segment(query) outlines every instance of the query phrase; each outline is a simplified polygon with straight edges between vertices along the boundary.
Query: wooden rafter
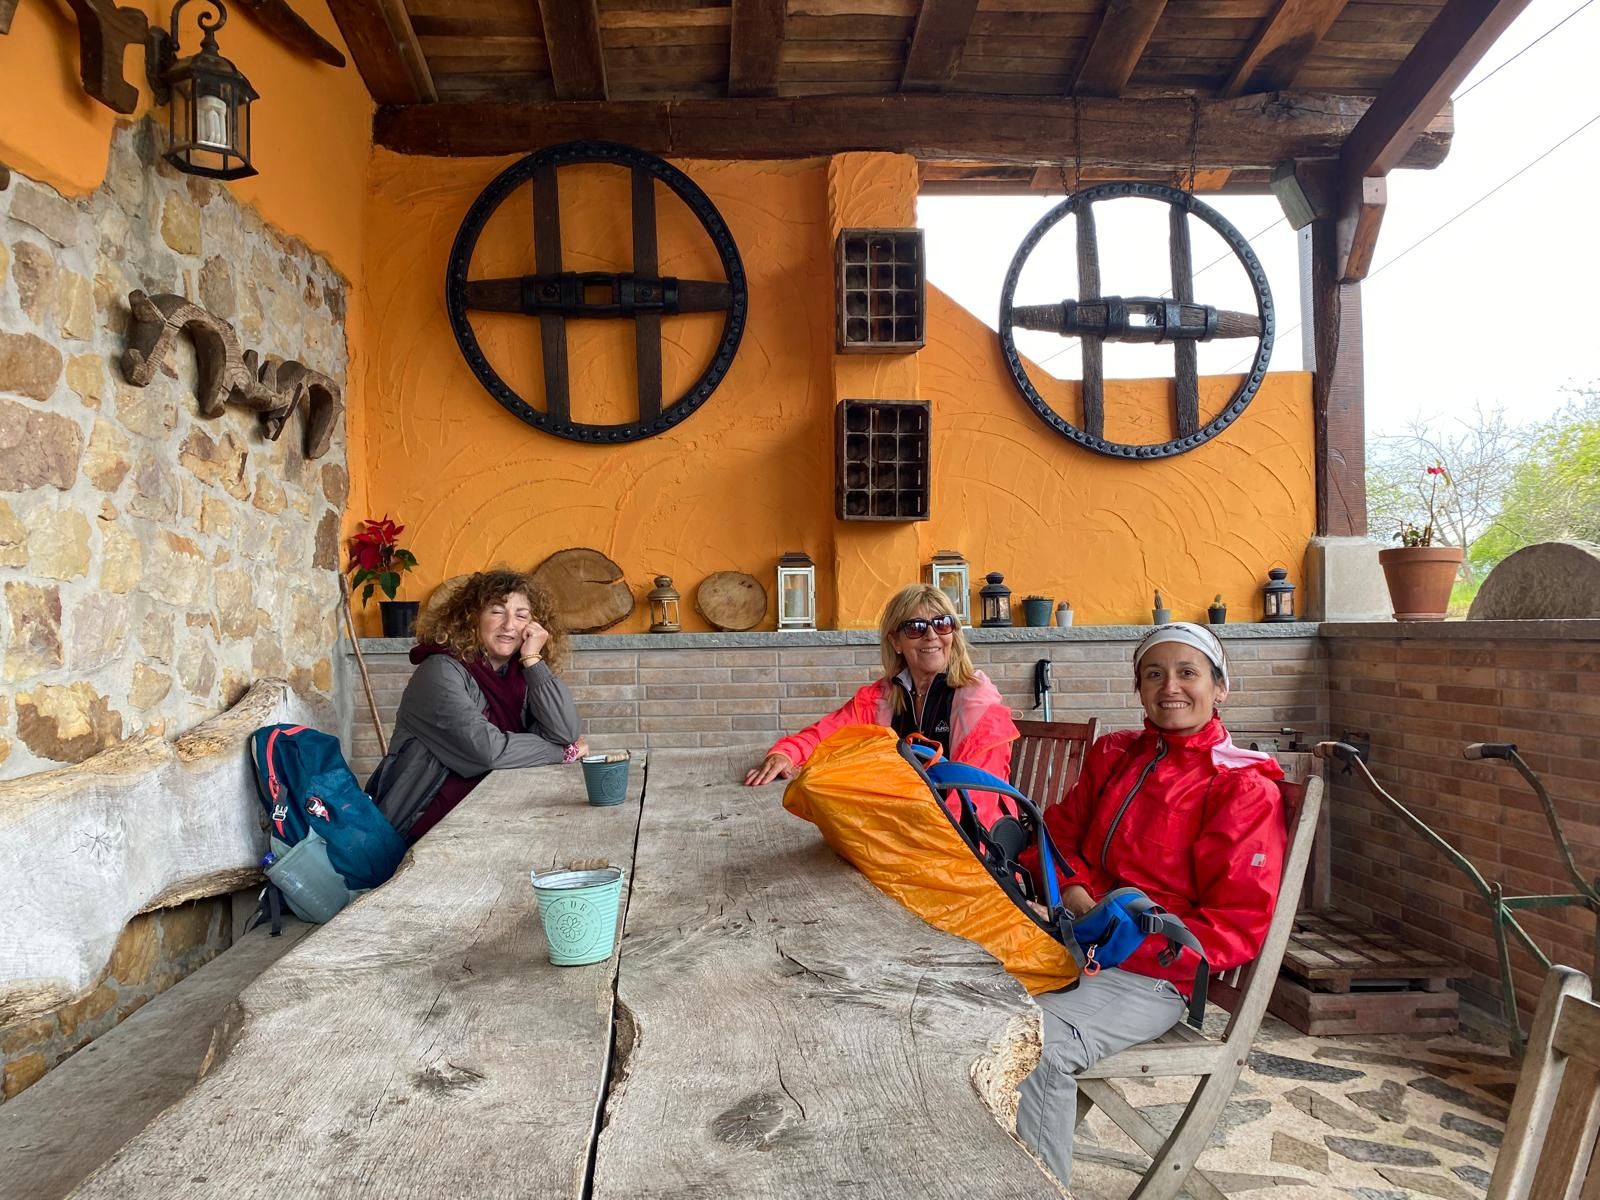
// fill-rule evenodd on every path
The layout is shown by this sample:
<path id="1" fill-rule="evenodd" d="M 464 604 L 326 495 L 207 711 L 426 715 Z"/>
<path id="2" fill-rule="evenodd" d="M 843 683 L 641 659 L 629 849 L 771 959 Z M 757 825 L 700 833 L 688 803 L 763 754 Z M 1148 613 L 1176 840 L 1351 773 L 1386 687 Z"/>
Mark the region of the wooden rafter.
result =
<path id="1" fill-rule="evenodd" d="M 904 151 L 926 161 L 971 161 L 1039 166 L 1082 160 L 1086 167 L 1172 172 L 1189 169 L 1195 102 L 1185 98 L 1084 100 L 1077 115 L 1057 97 L 1040 99 L 898 94 L 893 95 L 608 102 L 591 104 L 468 102 L 379 108 L 373 125 L 376 143 L 403 153 L 451 156 L 500 155 L 579 138 L 605 138 L 665 156 L 756 159 L 802 157 L 862 150 Z M 1285 93 L 1198 102 L 1200 168 L 1267 168 L 1287 158 L 1332 158 L 1371 103 L 1358 96 Z M 1441 163 L 1449 146 L 1452 118 L 1444 111 L 1407 151 L 1401 165 L 1425 169 Z"/>
<path id="2" fill-rule="evenodd" d="M 604 101 L 607 97 L 607 82 L 597 0 L 538 0 L 554 92 L 559 101 Z"/>
<path id="3" fill-rule="evenodd" d="M 906 91 L 941 90 L 953 79 L 960 65 L 963 50 L 977 10 L 977 0 L 924 0 L 916 21 L 901 80 L 901 88 Z"/>
<path id="4" fill-rule="evenodd" d="M 731 10 L 728 94 L 735 97 L 776 96 L 785 29 L 786 0 L 733 0 Z"/>
<path id="5" fill-rule="evenodd" d="M 1227 98 L 1248 93 L 1281 91 L 1291 87 L 1298 72 L 1343 10 L 1347 0 L 1280 0 L 1277 8 L 1257 33 L 1245 55 L 1239 60 L 1219 94 Z"/>
<path id="6" fill-rule="evenodd" d="M 402 0 L 329 0 L 329 8 L 371 96 L 380 104 L 409 104 L 434 102 L 439 96 Z"/>
<path id="7" fill-rule="evenodd" d="M 1166 0 L 1107 0 L 1098 28 L 1078 70 L 1073 85 L 1073 94 L 1083 96 L 1117 97 L 1125 89 L 1166 7 Z"/>

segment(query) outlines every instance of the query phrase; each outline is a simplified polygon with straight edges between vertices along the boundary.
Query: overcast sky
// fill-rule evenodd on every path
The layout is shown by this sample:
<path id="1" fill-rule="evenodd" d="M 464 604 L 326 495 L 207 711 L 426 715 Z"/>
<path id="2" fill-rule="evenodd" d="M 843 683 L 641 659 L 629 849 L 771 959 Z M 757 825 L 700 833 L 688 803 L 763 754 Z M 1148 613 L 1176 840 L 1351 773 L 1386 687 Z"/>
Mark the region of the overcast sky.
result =
<path id="1" fill-rule="evenodd" d="M 1560 386 L 1600 380 L 1600 330 L 1595 299 L 1600 273 L 1600 92 L 1600 4 L 1578 0 L 1534 0 L 1457 92 L 1454 137 L 1447 160 L 1434 171 L 1399 171 L 1389 175 L 1389 199 L 1372 271 L 1362 286 L 1368 436 L 1400 432 L 1414 419 L 1441 421 L 1499 404 L 1518 422 L 1545 418 L 1563 402 Z M 927 231 L 930 280 L 993 326 L 1004 274 L 1022 237 L 1061 197 L 923 198 L 918 219 Z M 1272 369 L 1302 367 L 1296 238 L 1272 197 L 1207 197 L 1251 243 L 1267 271 L 1279 320 Z M 1168 288 L 1165 206 L 1133 201 L 1096 206 L 1105 293 L 1157 296 Z M 1071 218 L 1054 227 L 1031 256 L 1017 290 L 1018 303 L 1038 303 L 1076 295 Z M 1253 307 L 1245 274 L 1231 255 L 1196 276 L 1196 299 L 1225 308 Z M 1170 348 L 1109 347 L 1107 376 L 1171 375 Z M 1079 351 L 1053 335 L 1019 335 L 1019 348 L 1063 378 L 1080 375 Z M 1253 341 L 1202 346 L 1201 371 L 1238 370 Z M 1194 233 L 1193 261 L 1198 269 L 1227 253 L 1225 244 L 1204 230 Z M 1526 171 L 1444 228 L 1438 227 L 1525 167 Z M 1492 72 L 1574 12 L 1562 27 L 1488 78 Z"/>

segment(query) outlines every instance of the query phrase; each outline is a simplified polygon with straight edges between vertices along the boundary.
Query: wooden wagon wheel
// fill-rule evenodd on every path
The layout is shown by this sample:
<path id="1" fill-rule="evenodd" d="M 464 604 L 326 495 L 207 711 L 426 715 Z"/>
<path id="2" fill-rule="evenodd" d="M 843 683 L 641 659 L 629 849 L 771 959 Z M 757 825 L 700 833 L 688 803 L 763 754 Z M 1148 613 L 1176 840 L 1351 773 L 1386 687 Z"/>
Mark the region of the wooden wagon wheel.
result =
<path id="1" fill-rule="evenodd" d="M 1169 457 L 1195 448 L 1216 436 L 1239 416 L 1259 389 L 1270 358 L 1274 333 L 1274 308 L 1265 272 L 1246 239 L 1222 215 L 1187 192 L 1154 183 L 1112 183 L 1077 191 L 1044 216 L 1020 244 L 1006 276 L 1001 299 L 999 334 L 1007 367 L 1027 402 L 1049 426 L 1084 447 L 1109 456 L 1144 459 Z M 1104 434 L 1103 342 L 1172 342 L 1176 356 L 1174 406 L 1177 437 L 1163 443 L 1133 444 L 1106 441 Z M 1132 197 L 1168 203 L 1172 297 L 1110 297 L 1101 292 L 1098 245 L 1092 206 L 1095 202 Z M 1015 345 L 1013 327 L 1080 337 L 1083 357 L 1082 402 L 1085 428 L 1080 429 L 1053 410 L 1032 384 Z M 1258 308 L 1255 314 L 1225 311 L 1195 302 L 1188 219 L 1191 215 L 1205 222 L 1220 235 L 1244 267 L 1254 289 Z M 1013 303 L 1022 267 L 1043 236 L 1068 214 L 1076 214 L 1078 297 L 1051 304 L 1018 306 Z M 1221 413 L 1202 428 L 1199 421 L 1197 342 L 1219 338 L 1257 337 L 1259 343 L 1249 371 Z"/>
<path id="2" fill-rule="evenodd" d="M 499 174 L 474 201 L 455 239 L 447 266 L 446 303 L 452 330 L 466 360 L 481 383 L 504 408 L 534 427 L 577 442 L 619 443 L 640 440 L 677 425 L 703 404 L 727 373 L 741 339 L 748 313 L 747 279 L 732 234 L 708 196 L 684 174 L 661 159 L 631 147 L 599 141 L 581 141 L 551 147 L 528 156 Z M 616 164 L 630 168 L 632 179 L 633 271 L 625 273 L 563 271 L 557 168 L 586 163 Z M 584 423 L 571 420 L 565 321 L 574 318 L 631 318 L 635 322 L 639 418 L 621 425 Z M 539 317 L 545 389 L 545 410 L 535 409 L 507 385 L 485 357 L 467 315 L 472 310 L 517 313 Z M 518 186 L 531 180 L 533 191 L 533 228 L 536 275 L 470 280 L 466 277 L 476 243 L 491 215 Z M 708 234 L 722 264 L 726 281 L 690 280 L 659 276 L 653 182 L 659 179 L 684 202 Z M 708 366 L 683 395 L 665 407 L 661 398 L 661 316 L 718 310 L 726 313 L 722 334 Z"/>

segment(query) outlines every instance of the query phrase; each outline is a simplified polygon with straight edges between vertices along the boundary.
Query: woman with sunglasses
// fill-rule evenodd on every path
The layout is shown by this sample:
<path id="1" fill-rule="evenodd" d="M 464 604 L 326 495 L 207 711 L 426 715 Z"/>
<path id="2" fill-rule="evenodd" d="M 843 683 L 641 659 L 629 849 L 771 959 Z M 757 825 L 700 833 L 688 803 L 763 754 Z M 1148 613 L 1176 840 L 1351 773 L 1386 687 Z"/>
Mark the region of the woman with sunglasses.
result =
<path id="1" fill-rule="evenodd" d="M 902 736 L 915 732 L 939 744 L 945 756 L 988 771 L 1003 778 L 1009 777 L 1012 742 L 1019 736 L 1009 710 L 986 675 L 973 667 L 959 621 L 950 600 L 939 588 L 916 583 L 893 595 L 880 618 L 880 643 L 884 676 L 858 690 L 844 706 L 812 725 L 775 743 L 760 765 L 749 770 L 743 782 L 751 787 L 792 776 L 829 734 L 852 723 L 886 725 Z M 985 821 L 995 814 L 982 812 L 987 794 L 973 795 Z"/>

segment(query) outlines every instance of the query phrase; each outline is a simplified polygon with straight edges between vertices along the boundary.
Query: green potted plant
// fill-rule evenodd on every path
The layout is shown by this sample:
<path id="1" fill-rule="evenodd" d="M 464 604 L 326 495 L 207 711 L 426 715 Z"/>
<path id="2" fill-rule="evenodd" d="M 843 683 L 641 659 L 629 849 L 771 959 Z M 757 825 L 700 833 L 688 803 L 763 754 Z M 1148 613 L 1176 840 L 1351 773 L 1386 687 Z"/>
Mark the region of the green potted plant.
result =
<path id="1" fill-rule="evenodd" d="M 1052 598 L 1036 595 L 1027 595 L 1022 602 L 1026 627 L 1046 627 L 1050 625 L 1053 602 Z"/>
<path id="2" fill-rule="evenodd" d="M 1464 556 L 1463 548 L 1434 545 L 1439 511 L 1447 501 L 1453 483 L 1445 466 L 1437 464 L 1423 468 L 1427 490 L 1422 496 L 1427 516 L 1421 525 L 1405 519 L 1394 537 L 1402 545 L 1379 551 L 1379 559 L 1384 571 L 1395 619 L 1399 621 L 1442 621 L 1448 611 L 1450 595 Z"/>
<path id="3" fill-rule="evenodd" d="M 1225 623 L 1227 611 L 1222 595 L 1218 592 L 1208 610 L 1208 623 L 1216 625 Z"/>
<path id="4" fill-rule="evenodd" d="M 363 607 L 370 599 L 376 586 L 389 599 L 379 602 L 384 637 L 409 637 L 413 635 L 420 602 L 395 600 L 403 573 L 417 567 L 417 561 L 411 552 L 398 546 L 398 537 L 405 529 L 385 517 L 378 520 L 364 519 L 350 540 L 348 569 L 352 589 L 360 588 Z"/>
<path id="5" fill-rule="evenodd" d="M 1063 600 L 1056 608 L 1056 625 L 1063 628 L 1071 626 L 1074 620 L 1074 612 L 1069 600 Z"/>
<path id="6" fill-rule="evenodd" d="M 1158 588 L 1154 593 L 1154 606 L 1152 612 L 1152 620 L 1154 625 L 1161 625 L 1170 623 L 1172 619 L 1171 611 L 1167 606 Z"/>

